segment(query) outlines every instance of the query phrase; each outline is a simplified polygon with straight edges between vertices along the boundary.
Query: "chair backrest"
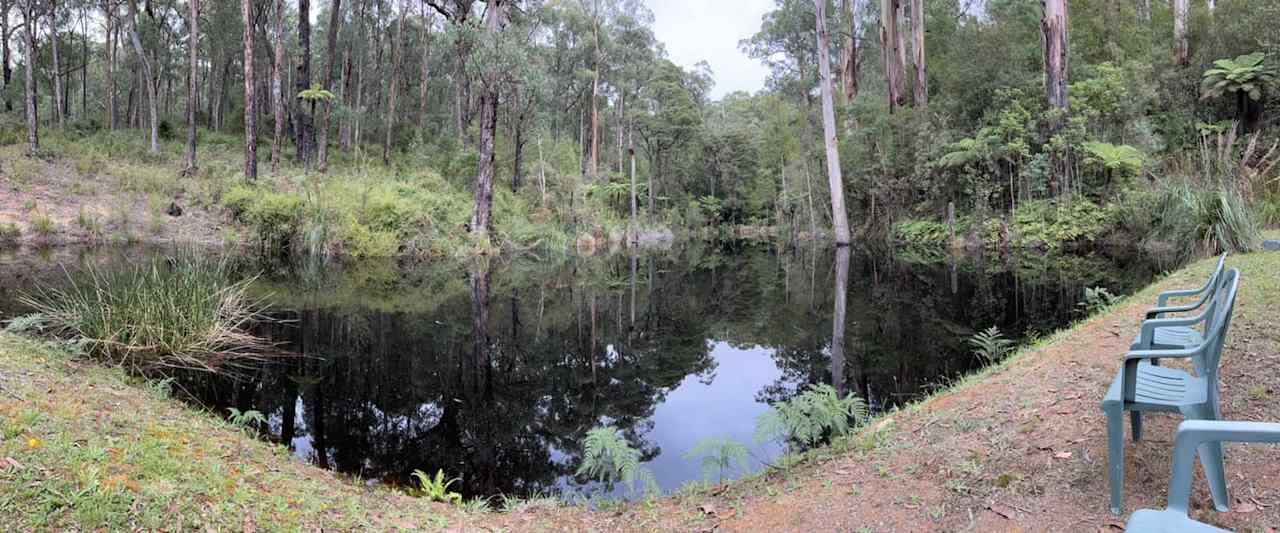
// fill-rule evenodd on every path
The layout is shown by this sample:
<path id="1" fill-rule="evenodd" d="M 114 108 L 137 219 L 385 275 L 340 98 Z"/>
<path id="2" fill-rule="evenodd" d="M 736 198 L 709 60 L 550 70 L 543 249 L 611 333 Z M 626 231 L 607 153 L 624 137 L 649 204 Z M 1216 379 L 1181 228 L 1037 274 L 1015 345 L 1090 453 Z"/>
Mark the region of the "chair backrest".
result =
<path id="1" fill-rule="evenodd" d="M 1224 272 L 1225 261 L 1227 254 L 1221 255 L 1213 273 L 1210 278 L 1208 288 L 1208 292 L 1205 297 L 1211 299 L 1207 302 L 1206 309 L 1206 320 L 1204 326 L 1204 332 L 1206 336 L 1215 327 L 1219 313 L 1215 312 L 1221 301 L 1223 290 L 1229 282 Z"/>
<path id="2" fill-rule="evenodd" d="M 1212 392 L 1217 390 L 1217 371 L 1220 361 L 1227 332 L 1229 328 L 1239 287 L 1240 273 L 1238 269 L 1232 268 L 1222 278 L 1223 286 L 1214 297 L 1214 301 L 1206 312 L 1208 313 L 1204 335 L 1203 352 L 1201 362 L 1204 368 L 1196 368 L 1197 374 L 1205 377 L 1212 386 Z"/>

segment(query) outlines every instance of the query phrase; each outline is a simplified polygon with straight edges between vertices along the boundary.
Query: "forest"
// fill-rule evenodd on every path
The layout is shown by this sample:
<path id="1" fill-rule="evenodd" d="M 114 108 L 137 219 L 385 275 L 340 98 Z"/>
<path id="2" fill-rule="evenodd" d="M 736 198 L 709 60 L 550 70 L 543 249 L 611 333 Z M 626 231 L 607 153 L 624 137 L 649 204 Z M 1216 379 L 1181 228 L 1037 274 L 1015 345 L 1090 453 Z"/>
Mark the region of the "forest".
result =
<path id="1" fill-rule="evenodd" d="M 770 68 L 765 90 L 710 98 L 716 75 L 705 62 L 688 69 L 673 63 L 652 31 L 654 15 L 640 0 L 385 0 L 353 1 L 3 0 L 3 108 L 0 169 L 10 191 L 38 188 L 52 167 L 71 171 L 72 197 L 107 190 L 152 213 L 152 230 L 165 223 L 161 211 L 195 207 L 229 215 L 245 232 L 214 236 L 256 243 L 263 249 L 304 255 L 423 256 L 596 246 L 668 236 L 849 241 L 842 234 L 924 248 L 1050 249 L 1099 242 L 1199 242 L 1204 250 L 1255 248 L 1261 228 L 1280 221 L 1280 185 L 1274 176 L 1277 37 L 1267 27 L 1280 10 L 1272 1 L 932 0 L 780 0 L 739 48 Z M 78 210 L 73 224 L 27 203 L 0 228 L 9 239 L 74 231 L 91 239 L 138 239 L 128 210 Z"/>

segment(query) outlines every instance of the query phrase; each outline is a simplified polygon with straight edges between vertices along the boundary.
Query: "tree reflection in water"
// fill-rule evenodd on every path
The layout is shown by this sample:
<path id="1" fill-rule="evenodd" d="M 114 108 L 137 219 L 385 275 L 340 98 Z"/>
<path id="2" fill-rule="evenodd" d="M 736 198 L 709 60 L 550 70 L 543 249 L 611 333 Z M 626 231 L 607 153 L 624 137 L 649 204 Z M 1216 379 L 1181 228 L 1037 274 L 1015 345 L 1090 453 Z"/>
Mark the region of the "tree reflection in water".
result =
<path id="1" fill-rule="evenodd" d="M 995 264 L 969 261 L 923 265 L 855 251 L 694 248 L 653 255 L 403 268 L 395 264 L 360 264 L 311 276 L 282 275 L 261 284 L 274 295 L 279 317 L 294 321 L 270 326 L 265 332 L 307 357 L 263 368 L 247 382 L 189 378 L 183 385 L 203 405 L 259 409 L 270 418 L 262 432 L 322 466 L 369 479 L 404 484 L 414 469 L 462 477 L 458 489 L 466 495 L 523 495 L 581 489 L 586 480 L 573 479 L 585 432 L 604 423 L 616 427 L 656 465 L 660 486 L 669 490 L 700 477 L 696 463 L 678 467 L 691 435 L 712 434 L 750 443 L 750 416 L 769 402 L 786 399 L 808 383 L 830 382 L 842 391 L 864 395 L 875 411 L 899 404 L 976 365 L 964 342 L 973 332 L 994 324 L 1014 336 L 1057 329 L 1072 320 L 1083 288 L 1097 285 L 1125 294 L 1148 282 L 1161 267 L 1131 258 L 1077 257 Z M 656 412 L 677 395 L 682 413 Z M 699 409 L 726 414 L 719 419 L 689 416 Z"/>

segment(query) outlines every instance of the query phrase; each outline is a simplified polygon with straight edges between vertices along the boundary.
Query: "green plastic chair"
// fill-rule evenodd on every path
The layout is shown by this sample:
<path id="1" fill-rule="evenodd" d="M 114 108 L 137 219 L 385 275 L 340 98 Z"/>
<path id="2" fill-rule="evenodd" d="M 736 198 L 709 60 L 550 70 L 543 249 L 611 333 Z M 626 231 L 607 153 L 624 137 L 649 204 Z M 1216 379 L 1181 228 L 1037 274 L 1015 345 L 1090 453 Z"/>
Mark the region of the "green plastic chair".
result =
<path id="1" fill-rule="evenodd" d="M 1204 342 L 1192 348 L 1153 350 L 1131 350 L 1125 357 L 1119 373 L 1107 391 L 1101 406 L 1107 418 L 1108 440 L 1108 466 L 1110 485 L 1110 507 L 1113 514 L 1121 515 L 1124 466 L 1123 456 L 1124 442 L 1123 415 L 1125 411 L 1131 412 L 1133 440 L 1140 441 L 1142 433 L 1141 412 L 1148 411 L 1178 412 L 1189 420 L 1217 420 L 1221 418 L 1218 397 L 1218 368 L 1239 285 L 1239 271 L 1233 268 L 1224 275 L 1226 288 L 1217 292 L 1212 309 L 1206 311 L 1214 314 L 1212 325 L 1205 333 Z M 1227 504 L 1225 479 L 1221 469 L 1221 446 L 1210 443 L 1201 447 L 1202 459 L 1217 508 L 1225 511 Z M 1183 358 L 1192 360 L 1194 375 L 1181 370 L 1156 366 L 1148 361 L 1169 358 Z M 1197 318 L 1156 319 L 1144 323 L 1144 329 L 1151 323 L 1174 325 L 1182 325 Z"/>
<path id="2" fill-rule="evenodd" d="M 1147 311 L 1144 317 L 1148 320 L 1165 318 L 1168 314 L 1194 311 L 1213 303 L 1218 292 L 1223 286 L 1225 261 L 1227 254 L 1223 253 L 1220 257 L 1207 283 L 1199 289 L 1167 291 L 1158 296 L 1156 307 Z M 1204 330 L 1197 330 L 1192 325 L 1155 325 L 1150 328 L 1144 327 L 1135 338 L 1131 346 L 1131 350 L 1165 349 L 1179 349 L 1195 347 L 1203 342 L 1203 331 L 1211 328 L 1213 324 L 1204 323 Z M 1169 306 L 1169 301 L 1174 298 L 1187 298 L 1196 296 L 1200 298 L 1193 304 Z M 1213 312 L 1204 312 L 1200 318 L 1205 319 L 1213 316 Z M 1206 322 L 1198 319 L 1195 324 Z"/>
<path id="3" fill-rule="evenodd" d="M 1192 481 L 1194 476 L 1194 461 L 1196 453 L 1199 448 L 1202 464 L 1205 460 L 1204 447 L 1210 445 L 1220 448 L 1222 442 L 1271 443 L 1280 443 L 1280 424 L 1268 423 L 1194 420 L 1181 422 L 1176 435 L 1172 471 L 1169 486 L 1167 506 L 1164 510 L 1143 509 L 1132 514 L 1126 525 L 1126 531 L 1132 533 L 1220 532 L 1227 531 L 1189 518 L 1188 513 Z M 1222 473 L 1221 454 L 1212 469 Z M 1206 472 L 1212 470 L 1206 464 Z"/>

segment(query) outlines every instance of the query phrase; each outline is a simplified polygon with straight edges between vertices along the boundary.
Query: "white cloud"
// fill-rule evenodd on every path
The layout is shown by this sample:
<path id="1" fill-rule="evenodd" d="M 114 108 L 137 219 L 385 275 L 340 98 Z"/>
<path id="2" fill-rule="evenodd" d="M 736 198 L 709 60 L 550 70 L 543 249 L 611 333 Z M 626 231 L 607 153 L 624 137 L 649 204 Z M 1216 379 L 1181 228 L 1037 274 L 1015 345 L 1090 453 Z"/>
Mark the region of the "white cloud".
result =
<path id="1" fill-rule="evenodd" d="M 664 43 L 672 61 L 687 69 L 704 60 L 711 66 L 716 84 L 710 96 L 716 99 L 735 91 L 755 92 L 763 88 L 769 70 L 757 60 L 752 59 L 738 49 L 738 42 L 751 36 L 759 31 L 763 15 L 773 8 L 773 0 L 645 0 L 655 17 L 653 28 L 657 39 Z"/>

